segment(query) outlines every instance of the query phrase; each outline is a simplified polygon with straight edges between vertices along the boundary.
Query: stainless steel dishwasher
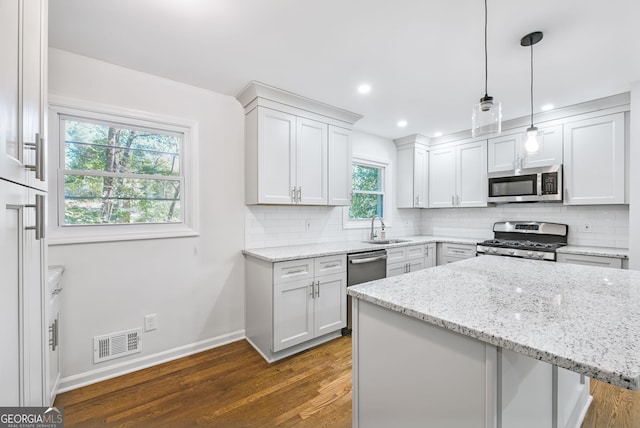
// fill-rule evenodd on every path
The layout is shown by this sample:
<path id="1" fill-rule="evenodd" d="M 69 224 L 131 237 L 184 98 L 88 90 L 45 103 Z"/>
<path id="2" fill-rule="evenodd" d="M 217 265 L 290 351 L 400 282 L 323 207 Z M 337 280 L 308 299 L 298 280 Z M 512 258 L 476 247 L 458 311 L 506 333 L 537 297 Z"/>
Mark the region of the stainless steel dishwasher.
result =
<path id="1" fill-rule="evenodd" d="M 386 277 L 386 263 L 387 257 L 386 250 L 377 250 L 375 251 L 347 254 L 347 287 L 366 282 L 384 278 Z M 352 321 L 352 309 L 351 296 L 347 297 L 347 327 L 342 330 L 343 335 L 351 333 Z"/>

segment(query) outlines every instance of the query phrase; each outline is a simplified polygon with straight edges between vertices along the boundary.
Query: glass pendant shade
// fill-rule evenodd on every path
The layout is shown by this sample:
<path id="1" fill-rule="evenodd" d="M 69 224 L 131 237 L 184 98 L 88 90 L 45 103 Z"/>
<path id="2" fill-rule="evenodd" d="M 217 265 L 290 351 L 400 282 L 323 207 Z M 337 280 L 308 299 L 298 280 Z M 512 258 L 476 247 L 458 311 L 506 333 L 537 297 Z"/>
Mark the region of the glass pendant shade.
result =
<path id="1" fill-rule="evenodd" d="M 543 142 L 544 133 L 534 126 L 528 128 L 525 134 L 525 138 L 524 147 L 527 153 L 531 154 L 538 152 Z"/>
<path id="2" fill-rule="evenodd" d="M 501 121 L 502 117 L 501 112 L 501 103 L 494 101 L 492 97 L 484 96 L 479 103 L 473 106 L 472 111 L 472 136 L 474 137 L 491 134 L 499 134 L 501 131 Z"/>

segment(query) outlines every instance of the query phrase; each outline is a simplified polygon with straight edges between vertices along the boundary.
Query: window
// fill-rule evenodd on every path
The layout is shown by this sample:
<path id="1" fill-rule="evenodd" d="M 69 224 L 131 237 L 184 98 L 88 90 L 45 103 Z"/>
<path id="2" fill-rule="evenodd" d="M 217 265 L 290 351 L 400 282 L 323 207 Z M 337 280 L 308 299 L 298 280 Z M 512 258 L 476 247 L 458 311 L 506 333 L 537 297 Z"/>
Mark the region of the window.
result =
<path id="1" fill-rule="evenodd" d="M 390 188 L 389 180 L 390 178 L 390 168 L 388 163 L 381 161 L 354 157 L 352 167 L 352 206 L 344 208 L 343 223 L 343 228 L 361 228 L 370 227 L 370 221 L 372 217 L 376 215 L 383 218 L 386 226 L 391 226 L 390 209 L 390 198 L 386 190 Z"/>
<path id="2" fill-rule="evenodd" d="M 88 108 L 58 104 L 54 101 L 51 106 L 51 121 L 57 129 L 50 134 L 59 141 L 52 147 L 58 167 L 55 178 L 58 184 L 55 199 L 56 207 L 51 209 L 50 223 L 56 226 L 50 235 L 50 243 L 86 242 L 196 235 L 196 203 L 197 173 L 194 155 L 197 151 L 194 137 L 198 124 L 110 107 Z"/>
<path id="3" fill-rule="evenodd" d="M 349 220 L 366 219 L 370 219 L 375 215 L 382 217 L 384 216 L 384 191 L 383 187 L 384 169 L 379 167 L 354 163 L 352 169 L 353 195 L 352 204 L 349 210 Z"/>
<path id="4" fill-rule="evenodd" d="M 156 130 L 133 128 L 121 124 L 105 123 L 79 118 L 59 116 L 64 134 L 64 208 L 63 225 L 82 225 L 181 222 L 181 189 L 184 183 L 180 173 L 182 134 Z"/>

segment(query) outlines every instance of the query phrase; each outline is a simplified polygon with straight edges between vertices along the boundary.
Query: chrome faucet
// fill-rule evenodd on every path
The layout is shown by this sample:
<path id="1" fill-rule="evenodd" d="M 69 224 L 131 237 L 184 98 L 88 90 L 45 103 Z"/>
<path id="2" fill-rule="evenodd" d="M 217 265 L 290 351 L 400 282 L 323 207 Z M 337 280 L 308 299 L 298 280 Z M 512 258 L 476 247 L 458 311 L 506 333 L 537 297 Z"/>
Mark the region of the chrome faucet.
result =
<path id="1" fill-rule="evenodd" d="M 370 240 L 374 241 L 377 236 L 377 234 L 374 229 L 374 222 L 376 218 L 380 219 L 381 227 L 383 231 L 385 227 L 385 225 L 381 217 L 377 215 L 374 215 L 372 218 L 371 223 Z"/>

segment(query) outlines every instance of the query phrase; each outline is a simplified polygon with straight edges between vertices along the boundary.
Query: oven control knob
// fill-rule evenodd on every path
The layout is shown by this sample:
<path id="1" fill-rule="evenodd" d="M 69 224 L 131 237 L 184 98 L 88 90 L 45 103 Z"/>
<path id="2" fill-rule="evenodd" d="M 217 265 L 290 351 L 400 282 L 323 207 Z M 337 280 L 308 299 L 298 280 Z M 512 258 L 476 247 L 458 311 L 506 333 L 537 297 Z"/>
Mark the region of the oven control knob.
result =
<path id="1" fill-rule="evenodd" d="M 544 257 L 544 253 L 540 252 L 538 254 L 537 252 L 537 256 L 539 259 L 543 259 Z"/>
<path id="2" fill-rule="evenodd" d="M 498 248 L 494 248 L 496 247 L 492 248 L 491 247 L 491 251 L 494 253 L 497 253 L 498 252 Z"/>
<path id="3" fill-rule="evenodd" d="M 532 251 L 528 251 L 527 254 L 528 257 L 532 257 L 534 253 Z"/>
<path id="4" fill-rule="evenodd" d="M 511 255 L 515 255 L 516 251 L 512 249 L 512 250 L 509 251 L 510 256 Z"/>

